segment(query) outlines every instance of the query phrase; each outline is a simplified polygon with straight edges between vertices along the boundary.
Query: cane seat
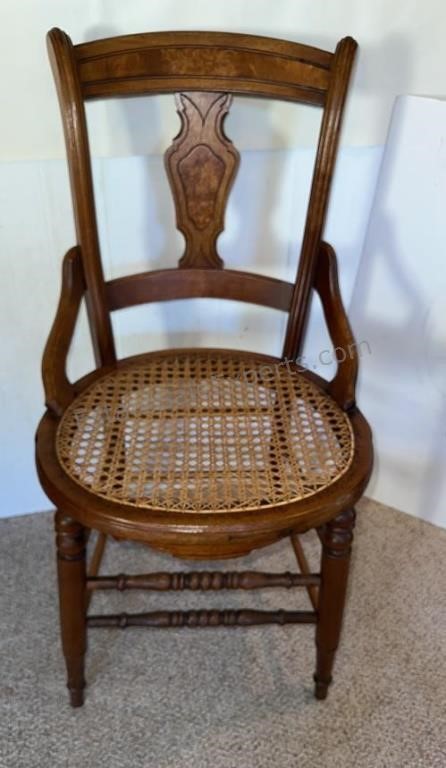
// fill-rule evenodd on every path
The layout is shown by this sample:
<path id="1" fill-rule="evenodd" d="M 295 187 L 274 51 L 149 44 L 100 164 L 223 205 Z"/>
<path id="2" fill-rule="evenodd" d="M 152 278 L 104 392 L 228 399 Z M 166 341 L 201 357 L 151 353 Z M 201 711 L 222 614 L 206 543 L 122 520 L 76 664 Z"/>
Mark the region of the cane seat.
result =
<path id="1" fill-rule="evenodd" d="M 245 353 L 230 351 L 197 349 L 185 352 L 173 351 L 142 356 L 97 379 L 72 402 L 61 419 L 56 438 L 59 461 L 65 472 L 85 489 L 110 501 L 168 511 L 213 512 L 247 510 L 293 502 L 315 494 L 335 481 L 348 469 L 353 457 L 353 434 L 349 419 L 331 397 L 293 368 L 283 363 L 268 364 Z"/>

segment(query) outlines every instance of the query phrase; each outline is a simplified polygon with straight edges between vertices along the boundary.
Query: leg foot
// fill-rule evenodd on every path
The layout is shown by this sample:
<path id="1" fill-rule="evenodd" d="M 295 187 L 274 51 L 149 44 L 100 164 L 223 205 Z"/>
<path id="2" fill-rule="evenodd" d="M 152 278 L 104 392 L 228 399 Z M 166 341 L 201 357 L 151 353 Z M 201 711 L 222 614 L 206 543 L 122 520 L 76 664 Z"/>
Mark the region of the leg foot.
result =
<path id="1" fill-rule="evenodd" d="M 67 685 L 70 695 L 70 702 L 73 707 L 83 706 L 83 691 L 85 686 L 84 669 L 84 659 L 86 647 L 86 530 L 81 524 L 58 511 L 55 518 L 58 574 L 60 618 L 62 645 L 67 671 Z"/>
<path id="2" fill-rule="evenodd" d="M 83 688 L 79 688 L 73 689 L 69 688 L 69 692 L 70 702 L 71 707 L 75 708 L 83 706 L 84 700 L 84 693 Z"/>
<path id="3" fill-rule="evenodd" d="M 318 622 L 316 632 L 317 660 L 315 677 L 315 697 L 320 700 L 327 698 L 328 688 L 332 680 L 332 670 L 341 630 L 347 584 L 355 515 L 354 510 L 347 510 L 324 526 L 321 537 L 322 541 L 322 551 L 321 584 L 318 609 Z"/>
<path id="4" fill-rule="evenodd" d="M 331 679 L 327 682 L 320 682 L 314 675 L 315 687 L 314 691 L 315 693 L 315 698 L 319 700 L 323 700 L 327 698 L 328 693 L 328 689 Z"/>
<path id="5" fill-rule="evenodd" d="M 72 707 L 79 707 L 83 705 L 84 699 L 84 689 L 86 684 L 84 674 L 84 654 L 77 657 L 71 657 L 65 656 L 68 678 L 67 683 L 70 699 L 70 703 Z"/>

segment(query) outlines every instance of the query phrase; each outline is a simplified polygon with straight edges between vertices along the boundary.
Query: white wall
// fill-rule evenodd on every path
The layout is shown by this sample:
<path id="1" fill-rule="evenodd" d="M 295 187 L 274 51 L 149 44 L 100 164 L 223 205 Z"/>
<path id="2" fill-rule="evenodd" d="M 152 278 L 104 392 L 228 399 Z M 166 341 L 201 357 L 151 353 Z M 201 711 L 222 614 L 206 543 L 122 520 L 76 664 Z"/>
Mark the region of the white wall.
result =
<path id="1" fill-rule="evenodd" d="M 360 395 L 361 404 L 374 429 L 377 458 L 375 472 L 368 493 L 387 503 L 442 526 L 446 527 L 446 334 L 445 311 L 446 281 L 445 247 L 446 241 L 446 101 L 402 96 L 396 102 L 352 302 L 351 317 L 357 333 L 369 341 L 371 354 L 363 358 Z"/>
<path id="2" fill-rule="evenodd" d="M 220 29 L 280 36 L 329 48 L 342 36 L 349 34 L 357 38 L 362 49 L 345 126 L 344 142 L 349 145 L 374 145 L 384 143 L 394 96 L 402 93 L 445 94 L 444 61 L 444 36 L 446 9 L 443 0 L 372 0 L 216 0 L 70 0 L 2 0 L 0 12 L 0 55 L 3 61 L 1 90 L 0 153 L 4 159 L 63 157 L 63 143 L 54 92 L 46 56 L 44 37 L 50 27 L 59 26 L 65 29 L 75 42 L 122 33 L 172 29 Z M 131 134 L 128 120 L 118 118 L 111 129 L 105 120 L 106 109 L 97 108 L 103 117 L 97 128 L 97 149 L 102 154 L 144 154 L 154 145 L 146 124 L 137 125 L 138 116 L 144 116 L 144 109 L 127 102 L 126 113 L 131 119 Z M 273 139 L 275 146 L 299 142 L 308 135 L 301 131 L 300 122 L 291 118 L 289 106 L 278 105 L 268 113 L 275 128 Z M 258 147 L 270 146 L 272 137 L 261 119 L 245 129 L 243 146 Z M 165 123 L 171 127 L 175 124 L 165 111 Z M 122 103 L 117 114 L 123 114 Z"/>
<path id="3" fill-rule="evenodd" d="M 164 29 L 223 29 L 281 36 L 331 48 L 342 35 L 353 34 L 362 45 L 347 116 L 327 231 L 340 256 L 343 293 L 348 305 L 357 274 L 392 104 L 398 92 L 443 93 L 443 49 L 440 38 L 445 13 L 440 2 L 425 3 L 421 14 L 419 2 L 350 0 L 274 0 L 162 0 L 122 2 L 115 0 L 43 0 L 39 2 L 3 0 L 0 12 L 0 53 L 3 75 L 1 84 L 0 157 L 0 324 L 2 336 L 1 401 L 0 517 L 48 508 L 49 503 L 40 490 L 33 467 L 33 435 L 43 402 L 39 376 L 41 353 L 57 301 L 61 255 L 75 242 L 58 109 L 44 44 L 44 34 L 53 25 L 64 27 L 76 42 L 112 34 Z M 174 231 L 173 207 L 159 156 L 179 126 L 170 96 L 150 101 L 143 99 L 91 105 L 89 114 L 95 159 L 94 169 L 106 276 L 174 263 L 181 251 L 181 238 Z M 227 124 L 228 133 L 242 151 L 242 167 L 230 201 L 226 231 L 220 240 L 220 251 L 229 265 L 294 277 L 313 150 L 314 111 L 281 104 L 271 107 L 260 101 L 236 102 Z M 121 312 L 115 318 L 121 354 L 169 344 L 213 343 L 279 351 L 283 320 L 279 313 L 241 306 L 229 308 L 224 322 L 213 301 L 196 304 L 181 302 Z M 79 374 L 93 364 L 83 319 L 70 365 L 73 374 Z M 317 355 L 328 343 L 316 308 L 306 351 L 313 364 L 320 367 Z M 375 497 L 390 498 L 387 490 L 377 483 Z M 379 430 L 391 429 L 390 421 L 381 420 Z"/>

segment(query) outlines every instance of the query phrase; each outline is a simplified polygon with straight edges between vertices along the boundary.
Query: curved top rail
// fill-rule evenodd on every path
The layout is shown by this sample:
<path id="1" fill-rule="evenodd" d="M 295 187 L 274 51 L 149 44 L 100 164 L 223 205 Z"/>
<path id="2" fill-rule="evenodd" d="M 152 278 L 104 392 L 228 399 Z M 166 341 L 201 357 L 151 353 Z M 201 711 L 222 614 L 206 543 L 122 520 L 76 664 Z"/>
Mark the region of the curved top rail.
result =
<path id="1" fill-rule="evenodd" d="M 329 84 L 333 54 L 315 47 L 273 38 L 235 33 L 207 32 L 152 32 L 141 34 L 127 35 L 79 44 L 74 49 L 83 96 L 87 99 L 94 98 L 155 93 L 167 93 L 191 90 L 229 92 L 323 105 Z"/>

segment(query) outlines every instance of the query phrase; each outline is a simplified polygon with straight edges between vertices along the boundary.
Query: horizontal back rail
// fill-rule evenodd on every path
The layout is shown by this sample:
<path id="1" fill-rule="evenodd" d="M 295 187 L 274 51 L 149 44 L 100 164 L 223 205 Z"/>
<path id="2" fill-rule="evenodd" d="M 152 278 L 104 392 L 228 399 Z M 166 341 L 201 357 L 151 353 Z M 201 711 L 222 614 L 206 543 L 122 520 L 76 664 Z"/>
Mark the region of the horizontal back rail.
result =
<path id="1" fill-rule="evenodd" d="M 115 279 L 106 283 L 106 293 L 109 311 L 112 311 L 150 302 L 201 297 L 234 300 L 255 304 L 289 312 L 294 287 L 292 283 L 261 275 L 234 270 L 212 270 L 205 268 L 191 268 L 186 270 L 169 269 L 146 272 Z"/>
<path id="2" fill-rule="evenodd" d="M 74 47 L 82 93 L 85 99 L 152 93 L 171 93 L 187 91 L 214 91 L 244 94 L 323 105 L 330 80 L 330 72 L 333 55 L 328 52 L 296 43 L 257 36 L 230 33 L 162 32 L 116 37 L 78 45 Z"/>

